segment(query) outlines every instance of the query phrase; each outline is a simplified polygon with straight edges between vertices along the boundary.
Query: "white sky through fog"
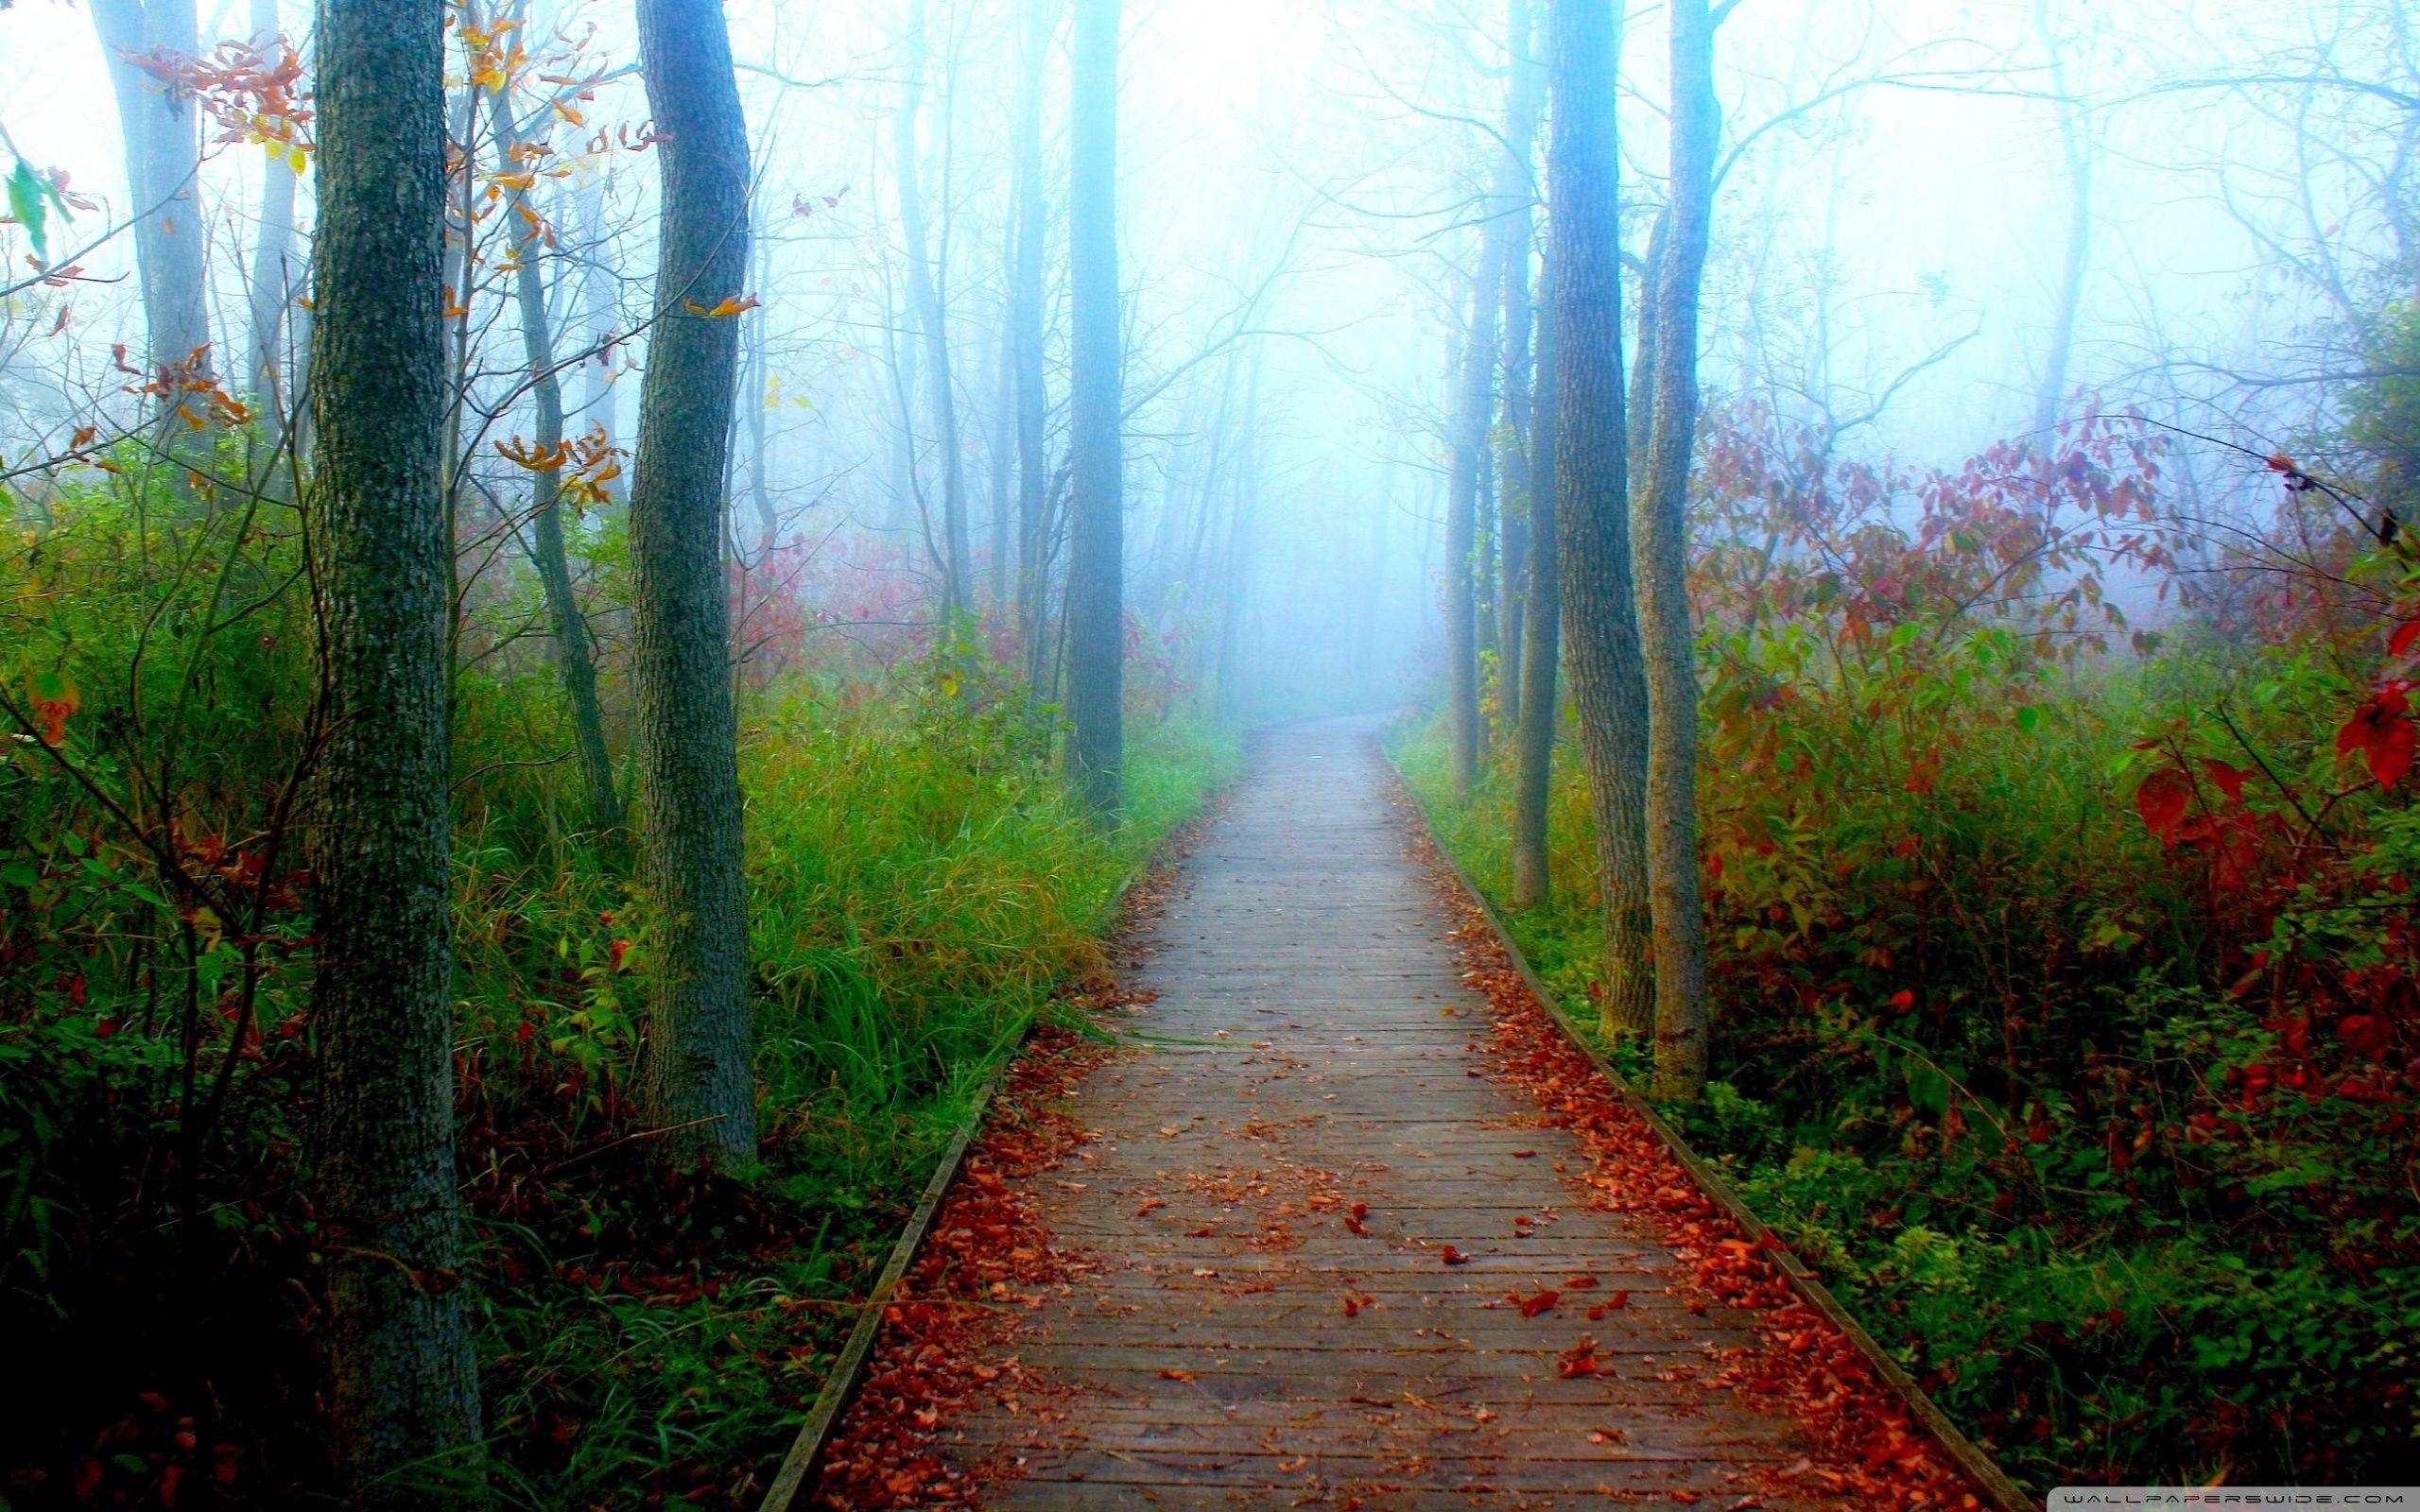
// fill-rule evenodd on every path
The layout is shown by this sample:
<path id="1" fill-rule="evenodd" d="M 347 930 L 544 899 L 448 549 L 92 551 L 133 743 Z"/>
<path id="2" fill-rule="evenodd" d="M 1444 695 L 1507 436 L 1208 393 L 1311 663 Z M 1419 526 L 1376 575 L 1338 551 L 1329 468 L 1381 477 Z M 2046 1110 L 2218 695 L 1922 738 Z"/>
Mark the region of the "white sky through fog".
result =
<path id="1" fill-rule="evenodd" d="M 1500 115 L 1500 87 L 1468 66 L 1500 49 L 1502 0 L 1128 0 L 1121 150 L 1128 273 L 1137 339 L 1177 361 L 1308 209 L 1294 267 L 1266 321 L 1296 334 L 1269 347 L 1262 404 L 1270 499 L 1256 555 L 1266 643 L 1316 642 L 1335 627 L 1295 608 L 1354 596 L 1374 574 L 1387 614 L 1416 617 L 1430 596 L 1418 573 L 1436 502 L 1428 472 L 1453 335 L 1446 259 L 1469 245 L 1449 213 L 1483 159 L 1457 112 Z M 1909 386 L 1858 444 L 1943 464 L 2025 426 L 2066 225 L 2058 137 L 2040 72 L 2022 70 L 1982 95 L 1934 88 L 1863 90 L 1844 108 L 1855 119 L 1829 141 L 1774 132 L 1726 184 L 1708 293 L 1709 378 L 1736 377 L 1737 335 L 1750 320 L 1805 345 L 1816 288 L 1827 291 L 1832 384 L 1853 400 L 1963 335 L 1972 338 Z M 884 129 L 902 0 L 732 0 L 737 58 L 824 87 L 786 91 L 755 72 L 742 77 L 772 207 L 850 187 L 832 218 L 772 218 L 780 247 L 768 289 L 785 392 L 811 396 L 848 386 L 877 346 L 864 288 L 873 240 L 892 242 Z M 2185 165 L 2213 154 L 2260 151 L 2223 112 L 2189 96 L 2135 104 L 2107 117 L 2095 266 L 2073 370 L 2080 384 L 2132 383 L 2159 320 L 2171 343 L 2226 352 L 2300 314 L 2248 301 L 2254 249 Z M 2031 0 L 1743 0 L 1722 33 L 1720 80 L 1735 131 L 1804 96 L 1853 52 L 1914 70 L 1972 66 L 1997 53 L 2030 62 Z M 20 0 L 0 13 L 0 123 L 35 164 L 66 168 L 76 189 L 125 206 L 115 112 L 88 9 L 63 0 Z M 2061 11 L 2102 32 L 2088 49 L 2087 86 L 2105 97 L 2210 59 L 2257 57 L 2260 30 L 2306 38 L 2336 0 L 2061 0 Z M 953 247 L 962 394 L 988 408 L 990 232 L 999 118 L 1014 74 L 1008 4 L 989 3 L 965 36 L 975 68 L 949 184 L 966 229 Z M 1660 171 L 1661 15 L 1651 2 L 1632 13 L 1625 120 L 1633 172 Z M 785 458 L 819 479 L 880 470 L 861 424 L 869 413 L 785 410 Z M 1172 435 L 1201 419 L 1175 392 L 1139 421 L 1131 478 L 1143 494 L 1184 467 Z M 141 332 L 130 283 L 78 298 L 83 370 Z M 260 152 L 221 147 L 204 176 L 221 215 L 249 216 Z M 609 57 L 631 57 L 625 0 L 564 6 L 598 24 Z M 627 80 L 597 104 L 598 122 L 644 115 L 638 84 Z M 203 27 L 244 28 L 244 0 L 200 0 Z M 88 259 L 95 274 L 130 271 L 124 239 Z M 642 229 L 625 250 L 640 273 L 653 243 Z M 241 313 L 231 284 L 216 301 L 222 318 Z M 104 222 L 95 214 L 65 232 L 70 243 Z M 307 8 L 287 0 L 288 28 L 307 26 Z M 1771 222 L 1760 279 L 1750 254 Z M 933 0 L 937 19 L 966 9 Z"/>

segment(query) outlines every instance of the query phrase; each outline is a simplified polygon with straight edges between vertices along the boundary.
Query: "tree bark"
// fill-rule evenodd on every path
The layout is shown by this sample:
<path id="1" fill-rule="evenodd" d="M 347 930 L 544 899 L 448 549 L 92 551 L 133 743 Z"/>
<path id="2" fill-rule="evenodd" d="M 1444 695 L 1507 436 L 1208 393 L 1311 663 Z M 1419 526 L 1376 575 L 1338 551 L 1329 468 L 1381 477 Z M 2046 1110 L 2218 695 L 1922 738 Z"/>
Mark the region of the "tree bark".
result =
<path id="1" fill-rule="evenodd" d="M 1501 250 L 1492 219 L 1483 234 L 1479 267 L 1473 283 L 1471 313 L 1464 335 L 1446 513 L 1445 583 L 1448 673 L 1448 721 L 1454 797 L 1459 801 L 1467 799 L 1478 779 L 1481 747 L 1478 609 L 1478 514 L 1482 467 L 1493 406 L 1496 305 L 1501 287 Z"/>
<path id="2" fill-rule="evenodd" d="M 1712 78 L 1714 24 L 1705 0 L 1668 0 L 1671 88 L 1669 198 L 1664 242 L 1654 261 L 1651 319 L 1653 405 L 1645 477 L 1634 504 L 1637 610 L 1646 661 L 1650 737 L 1646 799 L 1647 847 L 1656 987 L 1654 1092 L 1660 1098 L 1693 1101 L 1703 1090 L 1706 1070 L 1705 947 L 1699 882 L 1695 807 L 1698 706 L 1693 617 L 1687 593 L 1688 487 L 1700 398 L 1698 365 L 1700 296 L 1707 253 L 1720 117 Z"/>
<path id="3" fill-rule="evenodd" d="M 548 612 L 557 669 L 565 692 L 582 777 L 588 826 L 601 836 L 619 829 L 623 818 L 603 729 L 588 626 L 573 591 L 560 508 L 561 468 L 532 471 L 529 546 Z M 541 222 L 528 210 L 526 189 L 508 190 L 508 224 L 518 227 L 513 273 L 517 313 L 535 414 L 534 450 L 556 454 L 563 443 L 564 413 L 552 329 L 540 262 L 544 243 Z M 505 90 L 491 95 L 491 119 L 500 163 L 514 164 L 522 138 Z"/>
<path id="4" fill-rule="evenodd" d="M 671 1155 L 733 1168 L 752 1162 L 756 1154 L 742 826 L 722 551 L 722 491 L 736 374 L 738 320 L 714 312 L 740 295 L 748 262 L 749 151 L 720 0 L 638 0 L 640 56 L 653 118 L 669 138 L 661 147 L 661 235 L 655 305 L 630 507 L 635 682 L 642 801 L 643 877 L 651 901 L 645 1096 L 655 1119 L 683 1130 L 666 1142 Z"/>
<path id="5" fill-rule="evenodd" d="M 1557 525 L 1564 636 L 1594 818 L 1605 950 L 1600 1003 L 1609 1028 L 1644 1034 L 1652 1028 L 1653 998 L 1644 826 L 1648 713 L 1633 587 L 1628 503 L 1628 460 L 1621 339 L 1618 163 L 1612 94 L 1617 30 L 1610 0 L 1553 0 L 1550 15 L 1552 129 L 1547 158 L 1554 290 L 1550 314 L 1557 354 Z"/>
<path id="6" fill-rule="evenodd" d="M 199 192 L 199 137 L 196 107 L 188 96 L 135 64 L 139 58 L 194 59 L 199 50 L 195 0 L 93 0 L 93 15 L 108 61 L 121 126 L 133 206 L 136 256 L 147 325 L 149 364 L 154 369 L 192 366 L 198 378 L 210 373 L 203 225 Z M 164 395 L 164 407 L 173 410 L 181 396 Z"/>
<path id="7" fill-rule="evenodd" d="M 1043 535 L 1048 482 L 1046 441 L 1047 395 L 1044 367 L 1044 270 L 1046 220 L 1041 139 L 1041 118 L 1044 73 L 1058 11 L 1057 0 L 1025 0 L 1014 147 L 1015 251 L 1011 320 L 1015 389 L 1018 472 L 1017 582 L 1019 633 L 1028 642 L 1028 658 L 1039 638 L 1044 598 Z"/>
<path id="8" fill-rule="evenodd" d="M 1123 515 L 1122 476 L 1122 362 L 1115 202 L 1119 0 L 1076 0 L 1070 137 L 1071 432 L 1071 535 L 1067 603 L 1069 773 L 1077 792 L 1095 814 L 1111 815 L 1122 806 Z"/>
<path id="9" fill-rule="evenodd" d="M 902 99 L 893 116 L 893 142 L 909 296 L 924 340 L 927 399 L 942 467 L 942 617 L 952 619 L 968 609 L 970 537 L 946 316 L 931 258 L 926 209 L 922 192 L 917 127 L 929 55 L 925 0 L 909 0 Z"/>
<path id="10" fill-rule="evenodd" d="M 316 24 L 320 227 L 316 239 L 314 576 L 321 642 L 318 821 L 311 844 L 320 942 L 313 1007 L 323 1077 L 317 1177 L 325 1222 L 332 1437 L 350 1506 L 426 1506 L 403 1478 L 476 1462 L 480 1435 L 475 1370 L 459 1281 L 461 1242 L 454 1146 L 445 601 L 449 556 L 441 494 L 445 381 L 441 301 L 444 186 L 443 9 L 438 0 L 319 0 Z"/>
<path id="11" fill-rule="evenodd" d="M 1549 318 L 1537 325 L 1535 405 L 1530 431 L 1530 530 L 1523 627 L 1524 644 L 1516 762 L 1512 882 L 1514 906 L 1527 908 L 1544 905 L 1551 893 L 1547 833 L 1552 755 L 1559 720 L 1557 679 L 1561 628 L 1557 501 L 1558 352 L 1554 339 L 1555 322 Z M 1550 314 L 1553 305 L 1550 262 L 1539 282 L 1542 303 Z"/>

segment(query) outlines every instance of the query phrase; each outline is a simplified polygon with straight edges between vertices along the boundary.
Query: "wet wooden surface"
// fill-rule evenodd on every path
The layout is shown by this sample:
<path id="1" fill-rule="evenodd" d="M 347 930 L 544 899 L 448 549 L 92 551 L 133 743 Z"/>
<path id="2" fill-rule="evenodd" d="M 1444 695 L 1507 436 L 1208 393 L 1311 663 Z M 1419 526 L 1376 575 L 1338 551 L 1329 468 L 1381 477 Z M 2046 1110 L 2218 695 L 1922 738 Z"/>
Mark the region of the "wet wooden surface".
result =
<path id="1" fill-rule="evenodd" d="M 1753 1507 L 1806 1512 L 1838 1503 L 1758 1485 L 1811 1452 L 1795 1424 L 1759 1400 L 1711 1383 L 1726 1352 L 1753 1345 L 1745 1315 L 1696 1314 L 1668 1291 L 1677 1262 L 1642 1221 L 1591 1207 L 1576 1141 L 1546 1125 L 1525 1093 L 1482 1075 L 1483 1000 L 1464 988 L 1429 881 L 1409 854 L 1390 773 L 1366 722 L 1282 728 L 1257 740 L 1249 773 L 1187 862 L 1139 975 L 1155 995 L 1125 1026 L 1142 1043 L 1080 1082 L 1075 1109 L 1094 1136 L 1062 1169 L 1028 1184 L 1054 1241 L 1089 1263 L 1075 1286 L 1044 1297 L 1009 1346 L 1030 1376 L 1015 1396 L 975 1395 L 958 1415 L 953 1453 L 1016 1467 L 989 1489 L 986 1505 L 1012 1509 L 1332 1507 L 1409 1512 L 1434 1508 Z M 1565 1379 L 1557 1362 L 1587 1335 L 1595 1340 L 1598 1373 Z M 1553 1310 L 1527 1318 L 1507 1297 L 1559 1290 Z M 1586 1316 L 1623 1291 L 1627 1305 Z"/>

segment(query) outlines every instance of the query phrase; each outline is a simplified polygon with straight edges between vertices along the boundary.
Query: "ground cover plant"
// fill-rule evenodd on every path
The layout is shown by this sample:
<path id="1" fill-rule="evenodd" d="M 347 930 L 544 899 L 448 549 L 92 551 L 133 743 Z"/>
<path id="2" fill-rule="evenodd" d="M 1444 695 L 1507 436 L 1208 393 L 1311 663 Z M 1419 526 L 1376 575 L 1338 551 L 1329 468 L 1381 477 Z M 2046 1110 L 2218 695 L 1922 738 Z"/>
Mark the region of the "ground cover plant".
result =
<path id="1" fill-rule="evenodd" d="M 1713 1037 L 1712 1079 L 1685 1130 L 1966 1430 L 2025 1484 L 2393 1481 L 2420 1456 L 2411 1342 L 2420 1320 L 2420 1178 L 2412 988 L 2411 559 L 2376 528 L 2380 506 L 2308 475 L 2288 455 L 2249 460 L 2283 485 L 2273 528 L 2182 563 L 2155 508 L 2171 438 L 2121 417 L 2098 417 L 1927 477 L 1838 463 L 1769 418 L 1736 408 L 1713 416 L 1701 458 L 1693 580 L 1705 717 L 1699 780 Z M 1601 949 L 1584 779 L 1568 748 L 1559 751 L 1550 810 L 1554 893 L 1509 925 L 1567 1008 L 1594 1024 Z M 1501 751 L 1466 804 L 1454 801 L 1445 731 L 1438 722 L 1409 728 L 1398 754 L 1449 850 L 1499 902 L 1510 895 L 1511 761 Z M 2119 572 L 2190 596 L 2157 634 L 2131 632 L 2105 598 Z M 1611 1049 L 1644 1070 L 1645 1047 L 1607 1032 Z"/>
<path id="2" fill-rule="evenodd" d="M 457 677 L 455 908 L 459 1159 L 470 1253 L 458 1278 L 473 1311 L 492 1447 L 476 1494 L 515 1506 L 752 1505 L 898 1226 L 977 1083 L 1095 956 L 1122 885 L 1226 765 L 1226 746 L 1182 716 L 1156 721 L 1135 741 L 1125 825 L 1104 830 L 1067 799 L 1048 759 L 1053 712 L 951 643 L 890 673 L 796 664 L 751 688 L 743 705 L 762 1169 L 731 1177 L 662 1163 L 632 1098 L 636 995 L 648 969 L 648 906 L 610 838 L 583 833 L 574 768 L 542 757 L 561 738 L 562 704 L 544 660 L 508 641 Z M 0 1202 L 7 1228 L 2 1332 L 11 1340 L 0 1493 L 11 1507 L 294 1505 L 325 1489 L 315 1402 L 324 1227 L 306 1194 L 314 1094 L 307 878 L 291 850 L 291 769 L 309 743 L 310 629 L 294 562 L 296 512 L 267 499 L 163 519 L 159 485 L 136 464 L 47 495 L 43 527 L 11 533 L 1 566 L 17 727 L 0 753 Z M 535 585 L 505 579 L 491 605 L 507 623 Z"/>

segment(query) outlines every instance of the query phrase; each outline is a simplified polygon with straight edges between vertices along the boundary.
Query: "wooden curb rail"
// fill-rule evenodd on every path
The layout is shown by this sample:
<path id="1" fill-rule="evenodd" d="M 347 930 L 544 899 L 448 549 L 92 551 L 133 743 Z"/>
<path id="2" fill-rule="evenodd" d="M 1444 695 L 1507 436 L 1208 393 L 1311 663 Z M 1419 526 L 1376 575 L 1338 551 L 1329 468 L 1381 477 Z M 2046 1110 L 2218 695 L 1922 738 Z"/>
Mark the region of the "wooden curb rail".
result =
<path id="1" fill-rule="evenodd" d="M 896 1242 L 826 1380 L 760 1504 L 758 1512 L 789 1512 L 831 1439 L 869 1364 L 891 1299 L 904 1278 L 1011 1066 L 1022 1054 L 1031 1022 L 986 1076 L 969 1110 L 953 1134 L 917 1206 Z M 1127 899 L 1136 885 L 1157 869 L 1167 845 L 1188 828 L 1182 825 L 1121 883 L 1103 912 L 1114 931 L 1120 926 Z"/>
<path id="2" fill-rule="evenodd" d="M 1480 913 L 1534 1001 L 1613 1088 L 1626 1107 L 1651 1129 L 1700 1189 L 1752 1240 L 1759 1244 L 1803 1298 L 1850 1339 L 1881 1381 L 1906 1402 L 1912 1415 L 1996 1512 L 2041 1512 L 2042 1505 L 2014 1483 L 1991 1457 L 1966 1436 L 1835 1297 L 1809 1268 L 1754 1213 L 1632 1086 L 1580 1029 L 1536 974 L 1489 899 L 1443 846 L 1410 783 L 1382 742 L 1381 749 L 1441 858 Z"/>

